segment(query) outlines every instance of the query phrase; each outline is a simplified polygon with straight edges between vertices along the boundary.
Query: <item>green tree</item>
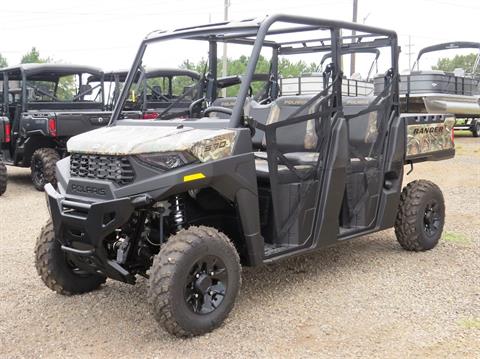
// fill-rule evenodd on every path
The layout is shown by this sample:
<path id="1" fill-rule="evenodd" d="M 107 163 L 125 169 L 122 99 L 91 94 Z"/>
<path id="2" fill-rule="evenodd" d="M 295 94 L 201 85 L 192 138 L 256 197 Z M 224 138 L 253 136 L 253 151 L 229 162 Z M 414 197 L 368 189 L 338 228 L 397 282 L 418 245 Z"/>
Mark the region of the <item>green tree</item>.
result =
<path id="1" fill-rule="evenodd" d="M 442 70 L 448 72 L 452 72 L 457 68 L 461 68 L 468 72 L 472 72 L 477 55 L 478 54 L 472 53 L 467 55 L 457 55 L 452 58 L 441 58 L 437 61 L 437 65 L 431 67 L 435 70 Z M 480 75 L 480 68 L 477 68 L 475 73 Z"/>
<path id="2" fill-rule="evenodd" d="M 22 57 L 21 62 L 22 64 L 29 63 L 47 63 L 52 62 L 51 58 L 47 57 L 48 58 L 41 58 L 40 55 L 39 50 L 35 47 L 31 47 L 33 48 Z"/>
<path id="3" fill-rule="evenodd" d="M 8 66 L 8 62 L 6 58 L 0 54 L 0 68 L 6 67 Z"/>
<path id="4" fill-rule="evenodd" d="M 58 84 L 55 95 L 60 101 L 71 101 L 77 92 L 77 87 L 75 79 L 76 75 L 69 75 L 58 78 Z M 50 57 L 42 58 L 39 51 L 34 45 L 30 51 L 23 55 L 21 62 L 22 64 L 29 63 L 50 63 L 54 61 Z M 37 81 L 37 84 L 45 86 L 49 91 L 49 92 L 53 94 L 55 87 L 54 83 L 50 82 L 42 81 Z"/>
<path id="5" fill-rule="evenodd" d="M 318 71 L 318 65 L 314 63 L 308 64 L 302 61 L 293 62 L 285 58 L 279 59 L 279 76 L 284 77 L 295 77 L 299 76 L 303 73 L 309 73 Z M 240 75 L 245 73 L 249 60 L 248 56 L 243 55 L 236 59 L 227 58 L 227 75 Z M 186 60 L 179 66 L 182 68 L 187 69 L 203 73 L 205 68 L 206 60 L 202 59 L 197 63 Z M 270 61 L 264 56 L 260 55 L 256 67 L 255 73 L 260 74 L 268 74 L 270 69 Z M 252 83 L 252 89 L 254 94 L 258 93 L 265 86 L 264 82 L 256 82 Z M 236 95 L 239 89 L 239 85 L 232 86 L 227 89 L 227 96 L 231 97 Z M 217 73 L 220 78 L 222 71 L 222 60 L 218 59 Z"/>
<path id="6" fill-rule="evenodd" d="M 77 87 L 75 81 L 75 79 L 76 75 L 67 75 L 69 76 L 64 76 L 59 78 L 58 81 L 58 89 L 57 87 L 56 97 L 61 101 L 71 101 L 72 99 L 75 95 L 77 91 Z"/>

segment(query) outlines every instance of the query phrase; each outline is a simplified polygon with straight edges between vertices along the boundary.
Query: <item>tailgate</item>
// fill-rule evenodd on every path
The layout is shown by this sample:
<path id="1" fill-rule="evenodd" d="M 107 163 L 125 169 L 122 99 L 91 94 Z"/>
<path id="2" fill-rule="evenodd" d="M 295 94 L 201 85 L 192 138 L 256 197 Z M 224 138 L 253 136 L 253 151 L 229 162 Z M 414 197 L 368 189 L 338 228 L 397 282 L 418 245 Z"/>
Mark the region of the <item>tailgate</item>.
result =
<path id="1" fill-rule="evenodd" d="M 407 136 L 406 157 L 407 162 L 437 161 L 454 157 L 455 152 L 454 145 L 454 132 L 453 128 L 455 123 L 455 116 L 446 114 L 406 114 L 401 117 L 405 117 L 405 121 L 407 128 L 406 132 Z"/>

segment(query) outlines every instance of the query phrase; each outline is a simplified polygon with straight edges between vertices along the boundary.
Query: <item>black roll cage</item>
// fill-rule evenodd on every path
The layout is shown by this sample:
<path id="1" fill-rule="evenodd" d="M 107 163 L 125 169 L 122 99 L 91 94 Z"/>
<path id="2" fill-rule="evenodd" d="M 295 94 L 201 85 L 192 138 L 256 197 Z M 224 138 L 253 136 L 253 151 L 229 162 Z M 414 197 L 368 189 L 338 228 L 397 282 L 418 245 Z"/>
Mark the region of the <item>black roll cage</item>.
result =
<path id="1" fill-rule="evenodd" d="M 237 22 L 224 22 L 193 27 L 183 28 L 170 31 L 155 31 L 149 34 L 141 43 L 131 68 L 127 76 L 123 90 L 113 112 L 109 125 L 114 125 L 120 117 L 121 112 L 137 70 L 141 64 L 147 45 L 152 43 L 174 39 L 206 40 L 209 44 L 209 58 L 210 76 L 215 80 L 211 82 L 210 90 L 206 97 L 209 102 L 213 101 L 216 93 L 217 42 L 252 45 L 253 47 L 245 73 L 242 77 L 240 88 L 229 124 L 230 128 L 243 127 L 243 105 L 248 94 L 250 84 L 254 76 L 256 65 L 263 47 L 271 47 L 274 53 L 273 60 L 279 55 L 310 53 L 331 51 L 335 78 L 340 71 L 341 67 L 340 59 L 342 51 L 346 50 L 375 49 L 382 47 L 391 47 L 392 73 L 398 73 L 398 59 L 399 51 L 397 34 L 393 31 L 354 23 L 292 15 L 277 14 L 260 19 L 249 19 Z M 292 33 L 307 32 L 317 30 L 330 30 L 331 34 L 330 38 L 278 42 L 267 40 L 265 36 Z M 340 36 L 340 29 L 353 30 L 363 33 L 351 36 Z M 272 25 L 279 22 L 296 26 L 278 29 L 271 29 Z M 392 88 L 394 99 L 398 98 L 398 82 Z M 334 91 L 341 94 L 341 81 L 337 81 Z M 337 97 L 337 107 L 341 107 L 341 96 Z M 350 43 L 340 43 L 340 40 L 350 40 Z"/>
<path id="2" fill-rule="evenodd" d="M 21 81 L 21 108 L 22 112 L 28 111 L 28 105 L 27 86 L 36 89 L 29 81 L 46 81 L 55 83 L 55 92 L 57 91 L 59 78 L 63 76 L 89 74 L 98 78 L 100 83 L 88 91 L 85 91 L 75 96 L 84 95 L 95 88 L 100 87 L 102 96 L 101 106 L 103 109 L 105 100 L 104 87 L 104 73 L 99 69 L 94 67 L 74 65 L 52 64 L 24 64 L 0 69 L 0 81 L 3 81 L 3 89 L 4 93 L 8 93 L 9 87 L 9 81 L 14 80 Z M 9 104 L 7 94 L 4 98 L 3 106 L 4 110 L 4 116 Z M 78 90 L 82 85 L 82 76 L 79 76 Z M 54 98 L 54 95 L 45 94 Z M 64 102 L 69 104 L 69 101 Z"/>

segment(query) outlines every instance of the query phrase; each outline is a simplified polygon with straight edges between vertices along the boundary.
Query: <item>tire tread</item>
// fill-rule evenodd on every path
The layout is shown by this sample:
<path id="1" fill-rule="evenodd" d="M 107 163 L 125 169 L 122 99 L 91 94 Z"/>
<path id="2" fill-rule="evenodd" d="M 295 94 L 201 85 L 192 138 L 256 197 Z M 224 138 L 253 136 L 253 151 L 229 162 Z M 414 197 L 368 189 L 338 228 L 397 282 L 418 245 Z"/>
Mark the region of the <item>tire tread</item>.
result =
<path id="1" fill-rule="evenodd" d="M 150 283 L 148 291 L 149 302 L 153 305 L 154 315 L 156 319 L 166 331 L 175 336 L 182 337 L 190 337 L 196 335 L 203 334 L 205 331 L 199 332 L 187 331 L 176 321 L 172 314 L 172 309 L 173 299 L 170 294 L 170 286 L 173 281 L 173 277 L 175 273 L 175 266 L 186 252 L 200 245 L 206 240 L 216 240 L 221 241 L 230 248 L 235 255 L 235 260 L 240 268 L 240 260 L 237 252 L 233 244 L 226 235 L 213 228 L 204 226 L 191 226 L 187 229 L 184 229 L 171 236 L 160 252 L 154 259 L 151 269 L 150 276 Z M 212 323 L 208 331 L 210 331 L 218 327 L 222 323 Z M 227 312 L 231 310 L 233 302 Z"/>
<path id="2" fill-rule="evenodd" d="M 400 245 L 405 249 L 411 251 L 424 251 L 427 249 L 422 242 L 421 237 L 416 228 L 416 223 L 418 219 L 418 212 L 424 210 L 421 207 L 423 196 L 430 192 L 435 192 L 440 193 L 442 205 L 444 200 L 440 188 L 433 182 L 426 180 L 416 180 L 409 183 L 404 188 L 401 194 L 399 207 L 395 223 L 395 234 Z"/>
<path id="3" fill-rule="evenodd" d="M 57 183 L 56 174 L 56 163 L 60 160 L 60 156 L 56 150 L 52 148 L 40 148 L 35 151 L 32 156 L 31 164 L 32 180 L 34 185 L 37 190 L 42 191 L 45 184 L 50 183 L 55 187 Z M 43 166 L 44 178 L 47 183 L 42 184 L 35 183 L 33 180 L 34 161 L 37 157 L 43 162 Z"/>

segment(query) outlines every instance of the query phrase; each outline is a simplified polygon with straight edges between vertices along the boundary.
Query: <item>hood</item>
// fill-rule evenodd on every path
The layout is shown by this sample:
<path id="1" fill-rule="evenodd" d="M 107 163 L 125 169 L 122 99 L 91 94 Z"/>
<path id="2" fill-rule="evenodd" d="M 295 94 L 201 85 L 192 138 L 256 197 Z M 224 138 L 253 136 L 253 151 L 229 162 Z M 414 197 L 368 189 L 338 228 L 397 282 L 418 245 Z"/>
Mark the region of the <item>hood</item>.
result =
<path id="1" fill-rule="evenodd" d="M 67 143 L 67 150 L 71 153 L 77 153 L 107 155 L 134 155 L 150 153 L 188 151 L 202 161 L 225 156 L 231 155 L 236 133 L 235 131 L 223 129 L 199 129 L 188 127 L 183 128 L 160 126 L 111 126 L 91 131 L 72 137 Z"/>

